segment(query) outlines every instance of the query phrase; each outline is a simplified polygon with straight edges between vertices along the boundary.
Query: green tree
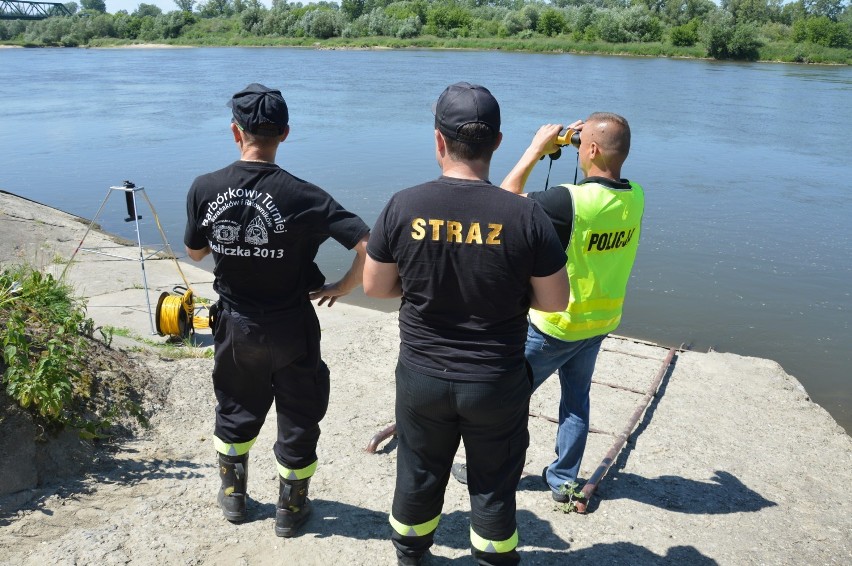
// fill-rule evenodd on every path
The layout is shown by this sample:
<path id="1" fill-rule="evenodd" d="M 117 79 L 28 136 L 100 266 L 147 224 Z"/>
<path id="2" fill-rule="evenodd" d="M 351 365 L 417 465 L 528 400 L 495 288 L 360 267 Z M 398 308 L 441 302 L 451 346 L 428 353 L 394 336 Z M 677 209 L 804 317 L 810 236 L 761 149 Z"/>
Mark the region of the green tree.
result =
<path id="1" fill-rule="evenodd" d="M 538 20 L 537 31 L 547 36 L 553 36 L 562 33 L 566 26 L 566 22 L 565 18 L 561 12 L 552 8 L 548 8 L 542 12 Z"/>
<path id="2" fill-rule="evenodd" d="M 783 9 L 784 5 L 784 0 L 768 0 L 767 5 L 767 17 L 770 22 L 781 23 L 789 25 L 791 21 L 784 21 Z"/>
<path id="3" fill-rule="evenodd" d="M 743 59 L 752 60 L 758 58 L 758 49 L 761 44 L 758 38 L 758 32 L 756 24 L 752 22 L 742 22 L 736 23 L 731 13 L 721 10 L 710 14 L 700 28 L 699 34 L 706 47 L 708 55 L 716 59 Z"/>
<path id="4" fill-rule="evenodd" d="M 266 12 L 265 7 L 262 6 L 258 7 L 248 7 L 238 14 L 242 28 L 246 31 L 255 35 L 263 35 L 263 23 Z"/>
<path id="5" fill-rule="evenodd" d="M 667 0 L 665 8 L 665 16 L 668 22 L 675 24 L 684 24 L 694 19 L 703 20 L 708 13 L 718 9 L 713 0 Z"/>
<path id="6" fill-rule="evenodd" d="M 457 5 L 448 3 L 443 3 L 439 4 L 432 4 L 427 12 L 427 28 L 429 32 L 441 37 L 446 37 L 451 35 L 456 30 L 461 30 L 469 28 L 472 22 L 472 16 L 469 11 Z"/>
<path id="7" fill-rule="evenodd" d="M 699 23 L 697 19 L 694 19 L 680 26 L 676 26 L 671 28 L 669 36 L 672 45 L 676 46 L 687 47 L 695 45 L 698 41 L 698 29 Z"/>
<path id="8" fill-rule="evenodd" d="M 82 38 L 77 34 L 74 26 L 75 22 L 75 18 L 47 18 L 47 19 L 36 21 L 27 27 L 23 37 L 27 43 L 50 45 L 77 46 L 82 42 Z"/>
<path id="9" fill-rule="evenodd" d="M 808 42 L 827 47 L 833 47 L 840 48 L 852 46 L 852 34 L 844 23 L 834 22 L 826 16 L 816 17 L 798 20 L 793 25 L 793 39 L 797 42 Z"/>
<path id="10" fill-rule="evenodd" d="M 341 12 L 345 14 L 350 22 L 360 17 L 364 12 L 365 0 L 342 0 L 340 8 Z"/>
<path id="11" fill-rule="evenodd" d="M 768 16 L 769 10 L 767 0 L 723 0 L 722 5 L 723 9 L 727 9 L 734 17 L 734 22 L 741 22 L 750 21 L 760 23 L 768 22 Z"/>
<path id="12" fill-rule="evenodd" d="M 645 42 L 653 42 L 662 40 L 663 31 L 663 27 L 658 16 L 640 5 L 635 5 L 618 12 L 619 16 L 618 18 L 620 25 L 628 35 L 628 41 Z"/>
<path id="13" fill-rule="evenodd" d="M 6 21 L 0 21 L 0 40 L 9 40 L 17 37 L 23 35 L 26 30 L 26 25 L 24 20 L 8 20 Z"/>
<path id="14" fill-rule="evenodd" d="M 175 11 L 159 16 L 153 20 L 154 24 L 152 32 L 155 39 L 163 38 L 168 39 L 179 37 L 184 28 L 188 25 L 195 23 L 196 17 L 190 13 L 185 11 Z"/>
<path id="15" fill-rule="evenodd" d="M 416 17 L 419 21 L 421 25 L 426 22 L 429 4 L 424 0 L 406 0 L 402 1 L 394 2 L 384 8 L 384 12 L 391 17 L 400 20 L 405 20 L 411 17 Z"/>
<path id="16" fill-rule="evenodd" d="M 179 10 L 183 12 L 192 12 L 193 8 L 196 4 L 196 0 L 174 0 Z"/>
<path id="17" fill-rule="evenodd" d="M 623 27 L 621 20 L 618 13 L 611 10 L 604 10 L 599 13 L 595 23 L 599 38 L 608 43 L 625 43 L 631 40 L 629 35 Z"/>
<path id="18" fill-rule="evenodd" d="M 533 30 L 537 29 L 538 25 L 538 21 L 540 17 L 540 9 L 538 6 L 531 4 L 526 4 L 521 10 L 522 16 L 529 22 L 528 29 Z"/>
<path id="19" fill-rule="evenodd" d="M 233 5 L 231 0 L 209 0 L 199 6 L 199 14 L 203 17 L 209 18 L 222 17 L 228 17 L 234 14 Z"/>
<path id="20" fill-rule="evenodd" d="M 312 37 L 323 39 L 334 37 L 340 35 L 341 27 L 337 17 L 337 13 L 328 9 L 315 9 L 306 13 L 303 18 L 303 24 L 306 34 Z"/>
<path id="21" fill-rule="evenodd" d="M 104 0 L 81 0 L 81 4 L 83 9 L 88 10 L 104 13 L 106 12 L 106 5 Z"/>
<path id="22" fill-rule="evenodd" d="M 520 11 L 510 11 L 503 17 L 502 25 L 505 30 L 507 35 L 515 35 L 524 30 L 530 29 L 530 23 L 528 19 L 524 17 Z"/>
<path id="23" fill-rule="evenodd" d="M 149 16 L 154 17 L 158 16 L 162 14 L 162 10 L 157 5 L 144 3 L 140 3 L 137 8 L 132 14 L 141 17 Z"/>
<path id="24" fill-rule="evenodd" d="M 116 37 L 114 25 L 114 20 L 113 16 L 106 14 L 100 14 L 94 17 L 86 19 L 83 23 L 82 35 L 86 42 L 93 38 L 101 38 Z"/>
<path id="25" fill-rule="evenodd" d="M 644 6 L 653 12 L 658 13 L 663 13 L 665 12 L 667 0 L 635 0 L 634 4 Z"/>
<path id="26" fill-rule="evenodd" d="M 116 37 L 124 39 L 136 39 L 138 38 L 142 28 L 143 21 L 150 21 L 150 26 L 153 22 L 153 18 L 149 16 L 144 18 L 136 15 L 118 14 L 114 18 L 114 24 Z"/>
<path id="27" fill-rule="evenodd" d="M 718 59 L 725 59 L 729 57 L 728 48 L 728 44 L 733 36 L 734 26 L 733 16 L 728 11 L 716 11 L 709 14 L 707 19 L 701 25 L 699 31 L 700 38 L 706 49 L 708 56 Z"/>
<path id="28" fill-rule="evenodd" d="M 297 29 L 299 20 L 298 16 L 288 9 L 285 4 L 277 4 L 273 3 L 273 8 L 268 11 L 264 17 L 262 29 L 264 34 L 269 35 L 290 36 L 295 35 Z"/>
<path id="29" fill-rule="evenodd" d="M 825 16 L 833 21 L 837 21 L 844 8 L 844 0 L 804 0 L 804 5 L 808 14 L 814 16 Z"/>
<path id="30" fill-rule="evenodd" d="M 70 14 L 72 15 L 76 14 L 79 9 L 79 5 L 75 2 L 67 2 L 63 4 Z"/>
<path id="31" fill-rule="evenodd" d="M 414 15 L 400 22 L 399 26 L 394 35 L 399 38 L 403 39 L 415 37 L 420 35 L 422 27 L 422 23 L 420 19 Z"/>
<path id="32" fill-rule="evenodd" d="M 757 26 L 754 22 L 749 21 L 735 23 L 734 32 L 729 42 L 728 47 L 729 57 L 734 59 L 753 60 L 757 60 L 759 55 L 758 49 L 762 44 L 758 37 L 759 35 Z"/>
<path id="33" fill-rule="evenodd" d="M 796 1 L 784 3 L 781 7 L 780 21 L 788 25 L 792 25 L 795 21 L 806 18 L 807 14 L 803 0 L 796 0 Z"/>

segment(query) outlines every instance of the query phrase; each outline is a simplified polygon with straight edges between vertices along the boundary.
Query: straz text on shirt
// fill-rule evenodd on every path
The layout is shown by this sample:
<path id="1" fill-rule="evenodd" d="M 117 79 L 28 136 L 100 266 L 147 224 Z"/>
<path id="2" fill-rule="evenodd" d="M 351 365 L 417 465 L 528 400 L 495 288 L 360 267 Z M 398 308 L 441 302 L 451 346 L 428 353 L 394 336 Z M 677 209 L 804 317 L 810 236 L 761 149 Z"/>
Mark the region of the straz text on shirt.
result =
<path id="1" fill-rule="evenodd" d="M 415 240 L 445 241 L 452 243 L 502 245 L 501 237 L 503 224 L 497 223 L 489 223 L 471 222 L 466 225 L 462 222 L 453 220 L 414 218 L 411 222 L 411 237 Z"/>

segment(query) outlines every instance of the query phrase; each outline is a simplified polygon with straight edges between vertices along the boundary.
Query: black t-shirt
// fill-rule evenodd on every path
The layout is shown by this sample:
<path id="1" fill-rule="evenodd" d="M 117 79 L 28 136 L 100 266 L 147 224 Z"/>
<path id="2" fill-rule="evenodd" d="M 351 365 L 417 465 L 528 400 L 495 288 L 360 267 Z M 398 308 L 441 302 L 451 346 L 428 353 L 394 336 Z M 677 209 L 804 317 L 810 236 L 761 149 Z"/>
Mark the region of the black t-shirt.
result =
<path id="1" fill-rule="evenodd" d="M 437 180 L 404 190 L 394 195 L 381 213 L 371 234 L 367 251 L 376 262 L 397 263 L 402 282 L 403 298 L 399 319 L 401 339 L 401 361 L 410 369 L 434 376 L 465 380 L 491 380 L 523 366 L 527 325 L 526 317 L 530 304 L 530 277 L 545 277 L 565 267 L 566 257 L 552 226 L 541 208 L 533 201 L 505 191 L 486 182 L 441 177 Z"/>
<path id="2" fill-rule="evenodd" d="M 183 243 L 191 249 L 202 249 L 209 245 L 214 255 L 215 289 L 225 303 L 246 314 L 286 310 L 309 301 L 308 293 L 324 284 L 325 278 L 314 262 L 319 246 L 330 236 L 348 249 L 352 249 L 370 230 L 358 216 L 346 210 L 327 193 L 316 186 L 293 176 L 274 164 L 238 161 L 222 169 L 197 177 L 190 188 L 187 198 L 187 224 Z"/>
<path id="3" fill-rule="evenodd" d="M 567 249 L 572 235 L 574 210 L 572 198 L 569 189 L 563 186 L 555 186 L 546 190 L 528 193 L 527 197 L 539 203 L 542 207 L 554 226 L 564 249 Z M 623 179 L 616 181 L 602 177 L 587 177 L 577 184 L 578 186 L 588 183 L 596 183 L 613 189 L 624 190 L 630 190 L 629 180 Z"/>

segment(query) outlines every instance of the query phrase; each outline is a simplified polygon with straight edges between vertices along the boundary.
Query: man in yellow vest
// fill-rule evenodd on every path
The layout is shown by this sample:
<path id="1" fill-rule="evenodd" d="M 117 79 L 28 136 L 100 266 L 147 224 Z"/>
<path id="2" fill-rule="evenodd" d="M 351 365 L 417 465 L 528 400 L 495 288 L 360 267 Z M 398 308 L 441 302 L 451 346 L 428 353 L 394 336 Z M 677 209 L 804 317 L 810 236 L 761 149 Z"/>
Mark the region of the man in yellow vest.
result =
<path id="1" fill-rule="evenodd" d="M 585 177 L 578 185 L 567 184 L 524 195 L 539 202 L 552 221 L 568 256 L 566 268 L 571 294 L 567 311 L 551 313 L 530 310 L 525 356 L 532 369 L 535 389 L 557 370 L 561 385 L 561 395 L 555 459 L 543 472 L 543 478 L 550 489 L 554 500 L 564 502 L 569 500 L 566 488 L 576 482 L 589 428 L 590 386 L 596 360 L 603 339 L 620 324 L 626 288 L 637 250 L 644 207 L 644 193 L 642 187 L 621 177 L 621 168 L 629 153 L 630 129 L 626 119 L 616 114 L 599 112 L 568 126 L 579 133 L 578 160 Z M 558 150 L 557 137 L 563 128 L 562 124 L 548 124 L 541 127 L 523 156 L 501 184 L 504 189 L 520 195 L 534 166 L 541 158 Z"/>

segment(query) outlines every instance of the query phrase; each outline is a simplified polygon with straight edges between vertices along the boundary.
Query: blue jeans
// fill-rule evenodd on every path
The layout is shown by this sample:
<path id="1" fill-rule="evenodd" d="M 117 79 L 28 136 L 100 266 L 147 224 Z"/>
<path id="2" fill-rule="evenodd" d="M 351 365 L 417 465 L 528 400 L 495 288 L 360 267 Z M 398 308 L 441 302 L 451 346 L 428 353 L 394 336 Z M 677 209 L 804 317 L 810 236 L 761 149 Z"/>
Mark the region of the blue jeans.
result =
<path id="1" fill-rule="evenodd" d="M 543 333 L 530 323 L 528 330 L 525 352 L 526 359 L 533 371 L 534 391 L 557 369 L 561 386 L 561 398 L 559 406 L 559 422 L 555 447 L 556 459 L 548 466 L 545 479 L 553 491 L 558 493 L 562 485 L 576 482 L 589 430 L 590 388 L 596 360 L 604 335 L 577 341 L 563 341 Z"/>

